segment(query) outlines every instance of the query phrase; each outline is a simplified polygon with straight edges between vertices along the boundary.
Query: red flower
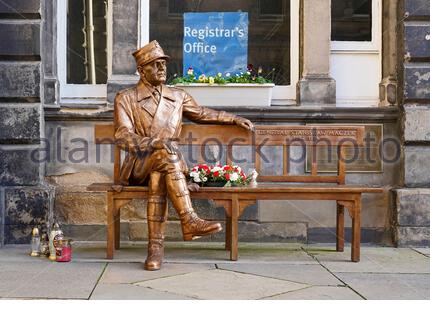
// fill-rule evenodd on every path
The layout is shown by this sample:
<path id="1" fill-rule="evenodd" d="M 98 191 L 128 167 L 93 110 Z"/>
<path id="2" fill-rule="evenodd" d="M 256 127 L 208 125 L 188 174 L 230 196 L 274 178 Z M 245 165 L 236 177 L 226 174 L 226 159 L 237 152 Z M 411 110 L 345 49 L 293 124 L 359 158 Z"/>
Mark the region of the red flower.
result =
<path id="1" fill-rule="evenodd" d="M 217 171 L 213 173 L 214 178 L 215 177 L 219 177 L 219 171 Z"/>
<path id="2" fill-rule="evenodd" d="M 225 173 L 225 178 L 226 180 L 230 180 L 230 176 L 229 173 Z"/>

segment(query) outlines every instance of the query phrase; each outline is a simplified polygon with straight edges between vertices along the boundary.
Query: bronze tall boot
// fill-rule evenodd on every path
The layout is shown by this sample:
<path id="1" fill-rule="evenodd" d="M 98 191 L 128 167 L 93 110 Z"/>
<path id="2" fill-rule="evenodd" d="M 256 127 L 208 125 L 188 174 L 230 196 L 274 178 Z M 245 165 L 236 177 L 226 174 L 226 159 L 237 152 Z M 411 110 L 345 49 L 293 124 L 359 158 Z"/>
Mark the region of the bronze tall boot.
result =
<path id="1" fill-rule="evenodd" d="M 222 230 L 221 223 L 211 222 L 199 218 L 193 209 L 185 177 L 182 173 L 178 172 L 166 174 L 166 183 L 167 191 L 174 207 L 180 218 L 184 241 L 188 241 L 196 239 L 200 237 L 216 233 Z"/>
<path id="2" fill-rule="evenodd" d="M 167 216 L 167 208 L 165 182 L 160 173 L 156 172 L 152 172 L 149 184 L 149 194 L 147 208 L 148 238 L 148 254 L 144 265 L 144 269 L 151 271 L 159 270 L 161 267 L 164 255 L 164 229 Z"/>

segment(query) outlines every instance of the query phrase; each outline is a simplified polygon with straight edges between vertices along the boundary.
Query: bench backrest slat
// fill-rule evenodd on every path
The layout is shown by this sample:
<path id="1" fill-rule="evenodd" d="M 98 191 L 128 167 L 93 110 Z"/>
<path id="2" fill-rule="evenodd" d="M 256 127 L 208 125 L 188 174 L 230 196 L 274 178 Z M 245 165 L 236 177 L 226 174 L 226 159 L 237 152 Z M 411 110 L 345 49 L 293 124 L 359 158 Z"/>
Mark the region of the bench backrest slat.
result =
<path id="1" fill-rule="evenodd" d="M 256 170 L 260 173 L 258 181 L 283 182 L 334 182 L 340 184 L 345 184 L 345 148 L 353 146 L 358 147 L 363 146 L 364 126 L 342 126 L 330 125 L 288 126 L 268 125 L 256 126 L 256 131 L 252 133 L 236 126 L 228 125 L 205 125 L 185 124 L 180 135 L 179 145 L 199 145 L 203 147 L 207 145 L 227 145 L 226 163 L 232 165 L 233 153 L 233 146 L 253 146 L 253 154 Z M 258 150 L 260 145 L 276 147 L 282 147 L 282 175 L 276 176 L 262 175 L 262 160 Z M 310 146 L 311 156 L 311 162 L 310 175 L 290 175 L 290 146 Z M 338 159 L 338 170 L 337 175 L 318 175 L 318 168 L 317 149 L 321 147 L 336 147 Z M 97 124 L 94 131 L 96 144 L 111 144 L 115 143 L 114 134 L 114 124 Z M 121 149 L 115 145 L 114 156 L 114 183 L 119 183 L 121 160 Z M 199 162 L 203 162 L 203 152 L 199 152 Z"/>

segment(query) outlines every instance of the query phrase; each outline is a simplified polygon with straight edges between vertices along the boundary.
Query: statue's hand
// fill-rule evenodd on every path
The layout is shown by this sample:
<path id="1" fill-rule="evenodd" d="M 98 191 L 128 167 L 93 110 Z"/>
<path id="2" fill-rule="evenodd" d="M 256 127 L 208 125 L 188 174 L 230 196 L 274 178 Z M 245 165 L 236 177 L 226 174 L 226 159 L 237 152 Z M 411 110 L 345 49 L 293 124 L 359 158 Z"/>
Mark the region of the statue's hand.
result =
<path id="1" fill-rule="evenodd" d="M 194 192 L 198 192 L 200 187 L 198 184 L 194 183 L 189 183 L 187 186 L 189 191 Z"/>
<path id="2" fill-rule="evenodd" d="M 237 116 L 234 120 L 235 124 L 247 130 L 253 131 L 255 130 L 254 126 L 250 120 L 240 117 Z"/>
<path id="3" fill-rule="evenodd" d="M 160 138 L 156 138 L 152 140 L 150 146 L 155 149 L 164 149 L 170 154 L 177 154 L 176 149 L 171 143 L 169 140 L 159 139 Z"/>
<path id="4" fill-rule="evenodd" d="M 162 139 L 155 138 L 154 140 L 153 138 L 150 144 L 150 146 L 154 149 L 163 149 L 164 147 L 164 143 Z"/>

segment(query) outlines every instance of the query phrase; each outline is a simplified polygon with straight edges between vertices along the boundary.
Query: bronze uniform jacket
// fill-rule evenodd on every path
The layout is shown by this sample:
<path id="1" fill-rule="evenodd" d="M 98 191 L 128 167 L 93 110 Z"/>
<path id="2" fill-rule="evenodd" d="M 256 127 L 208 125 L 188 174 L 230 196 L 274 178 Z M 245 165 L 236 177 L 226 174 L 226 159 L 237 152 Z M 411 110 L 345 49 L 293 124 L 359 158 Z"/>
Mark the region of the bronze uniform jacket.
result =
<path id="1" fill-rule="evenodd" d="M 149 162 L 149 157 L 152 151 L 148 144 L 154 138 L 174 139 L 179 137 L 182 127 L 182 117 L 198 123 L 210 123 L 233 124 L 235 116 L 223 111 L 217 111 L 199 106 L 192 97 L 183 90 L 162 85 L 161 96 L 158 106 L 152 97 L 148 87 L 141 80 L 136 86 L 122 91 L 116 95 L 114 107 L 115 139 L 120 148 L 128 152 L 123 162 L 120 173 L 120 184 L 129 185 L 130 176 L 133 172 L 133 179 L 143 184 L 149 173 L 151 166 Z M 132 171 L 136 165 L 141 168 L 136 177 L 136 171 Z"/>

